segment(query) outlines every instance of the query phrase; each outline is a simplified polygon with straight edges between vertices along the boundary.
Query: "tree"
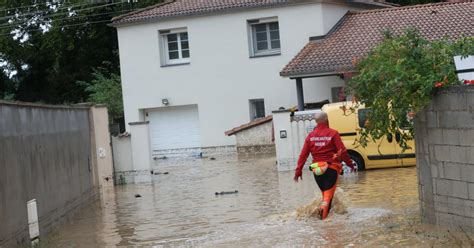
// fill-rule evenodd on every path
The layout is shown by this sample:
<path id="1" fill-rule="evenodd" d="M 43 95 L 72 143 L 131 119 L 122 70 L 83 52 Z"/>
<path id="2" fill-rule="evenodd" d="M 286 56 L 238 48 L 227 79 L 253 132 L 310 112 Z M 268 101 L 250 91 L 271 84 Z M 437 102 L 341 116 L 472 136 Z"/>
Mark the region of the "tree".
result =
<path id="1" fill-rule="evenodd" d="M 108 107 L 108 111 L 110 116 L 112 120 L 118 118 L 123 117 L 123 106 L 121 85 L 120 76 L 117 74 L 109 71 L 103 67 L 99 67 L 101 68 L 94 69 L 92 74 L 94 78 L 89 82 L 78 82 L 78 84 L 85 86 L 85 91 L 89 94 L 88 101 L 99 104 L 104 104 Z"/>
<path id="2" fill-rule="evenodd" d="M 398 144 L 404 149 L 408 148 L 407 141 L 414 137 L 414 132 L 411 120 L 414 115 L 428 105 L 437 88 L 460 83 L 456 74 L 453 56 L 474 54 L 474 37 L 463 38 L 451 43 L 447 40 L 429 41 L 422 37 L 419 32 L 413 29 L 408 29 L 403 36 L 395 36 L 386 32 L 384 41 L 370 52 L 368 56 L 357 62 L 357 68 L 360 73 L 351 80 L 348 85 L 348 94 L 354 95 L 356 99 L 353 106 L 343 106 L 344 113 L 347 109 L 354 111 L 359 104 L 363 104 L 370 110 L 365 128 L 359 131 L 361 135 L 358 141 L 362 146 L 366 145 L 369 139 L 375 140 L 391 134 L 399 134 L 401 138 Z M 404 128 L 408 132 L 401 132 Z"/>
<path id="3" fill-rule="evenodd" d="M 141 0 L 136 3 L 125 1 L 79 1 L 55 1 L 7 0 L 0 3 L 0 72 L 4 72 L 0 79 L 0 99 L 11 99 L 32 102 L 41 102 L 54 104 L 83 102 L 89 99 L 90 92 L 86 91 L 85 86 L 76 82 L 81 81 L 90 82 L 94 77 L 94 69 L 102 66 L 103 62 L 107 61 L 111 64 L 110 69 L 115 75 L 119 73 L 118 43 L 115 28 L 107 26 L 113 16 L 123 14 L 137 8 L 147 6 L 161 1 L 159 0 Z"/>

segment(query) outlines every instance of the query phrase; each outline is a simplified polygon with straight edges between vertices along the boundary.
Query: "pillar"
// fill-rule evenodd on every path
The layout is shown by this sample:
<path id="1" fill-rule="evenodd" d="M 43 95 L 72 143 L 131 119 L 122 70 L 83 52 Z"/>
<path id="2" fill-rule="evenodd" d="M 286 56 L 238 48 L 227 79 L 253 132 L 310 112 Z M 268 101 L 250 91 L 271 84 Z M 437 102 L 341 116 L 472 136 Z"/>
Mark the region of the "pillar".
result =
<path id="1" fill-rule="evenodd" d="M 304 98 L 303 87 L 302 78 L 296 78 L 296 85 L 297 95 L 298 107 L 298 111 L 304 111 Z"/>

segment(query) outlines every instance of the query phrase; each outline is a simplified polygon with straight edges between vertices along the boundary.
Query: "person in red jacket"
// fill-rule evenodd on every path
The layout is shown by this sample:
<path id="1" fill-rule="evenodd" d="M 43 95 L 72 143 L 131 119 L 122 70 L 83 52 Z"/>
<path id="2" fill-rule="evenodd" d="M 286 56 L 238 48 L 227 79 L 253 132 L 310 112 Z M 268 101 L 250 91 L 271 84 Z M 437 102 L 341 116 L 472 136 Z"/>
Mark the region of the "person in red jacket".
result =
<path id="1" fill-rule="evenodd" d="M 313 165 L 317 166 L 321 166 L 320 169 L 324 168 L 324 170 L 318 170 L 317 174 L 321 174 L 321 171 L 326 171 L 321 175 L 316 175 L 316 170 L 314 177 L 318 186 L 322 192 L 323 198 L 319 210 L 319 215 L 320 219 L 324 219 L 328 216 L 331 206 L 332 199 L 335 193 L 338 176 L 343 174 L 341 160 L 345 162 L 350 167 L 352 172 L 356 170 L 354 163 L 350 158 L 338 132 L 336 130 L 329 128 L 329 124 L 327 114 L 323 112 L 319 112 L 315 114 L 317 126 L 306 138 L 299 158 L 294 177 L 294 181 L 298 183 L 298 179 L 302 179 L 302 170 L 309 154 L 311 153 L 313 160 Z"/>

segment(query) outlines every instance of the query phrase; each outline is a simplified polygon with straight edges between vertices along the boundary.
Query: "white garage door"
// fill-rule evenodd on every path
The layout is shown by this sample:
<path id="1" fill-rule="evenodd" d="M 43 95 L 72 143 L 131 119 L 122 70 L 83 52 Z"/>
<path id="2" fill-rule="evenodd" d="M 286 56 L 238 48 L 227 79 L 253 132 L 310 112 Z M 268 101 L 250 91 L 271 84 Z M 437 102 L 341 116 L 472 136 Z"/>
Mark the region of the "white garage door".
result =
<path id="1" fill-rule="evenodd" d="M 196 105 L 188 105 L 186 106 L 166 107 L 153 110 L 147 110 L 148 115 L 146 118 L 150 123 L 151 146 L 153 151 L 172 149 L 191 148 L 200 147 L 200 132 L 198 106 Z"/>

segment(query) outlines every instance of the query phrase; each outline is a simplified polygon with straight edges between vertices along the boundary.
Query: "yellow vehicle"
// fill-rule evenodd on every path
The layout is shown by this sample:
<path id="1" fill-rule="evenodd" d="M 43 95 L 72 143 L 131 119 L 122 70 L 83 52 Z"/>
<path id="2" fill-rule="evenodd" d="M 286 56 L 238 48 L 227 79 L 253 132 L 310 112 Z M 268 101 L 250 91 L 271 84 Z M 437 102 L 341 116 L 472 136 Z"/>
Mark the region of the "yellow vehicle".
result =
<path id="1" fill-rule="evenodd" d="M 411 148 L 402 152 L 402 148 L 398 145 L 399 135 L 389 135 L 375 141 L 369 142 L 366 147 L 359 146 L 354 142 L 359 136 L 357 129 L 363 129 L 367 119 L 367 113 L 371 110 L 360 106 L 353 114 L 346 110 L 346 115 L 341 108 L 343 106 L 351 106 L 352 102 L 337 103 L 327 104 L 322 107 L 322 111 L 326 112 L 328 116 L 330 127 L 338 131 L 344 144 L 346 147 L 351 158 L 357 163 L 359 170 L 378 168 L 413 166 L 416 164 L 415 153 L 415 146 L 413 141 L 409 141 L 408 144 Z"/>

